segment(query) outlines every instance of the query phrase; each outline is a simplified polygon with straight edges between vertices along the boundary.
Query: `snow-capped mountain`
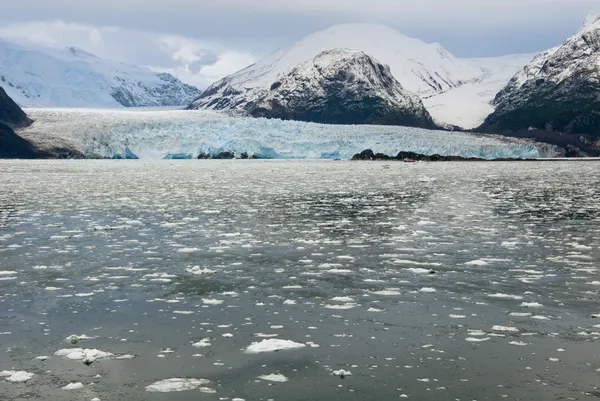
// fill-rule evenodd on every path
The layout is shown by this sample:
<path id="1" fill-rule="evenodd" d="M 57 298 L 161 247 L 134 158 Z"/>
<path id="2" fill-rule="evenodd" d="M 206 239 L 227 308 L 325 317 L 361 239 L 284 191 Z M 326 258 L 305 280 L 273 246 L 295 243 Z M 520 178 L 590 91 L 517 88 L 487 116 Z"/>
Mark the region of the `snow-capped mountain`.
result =
<path id="1" fill-rule="evenodd" d="M 600 15 L 590 14 L 579 31 L 560 45 L 540 53 L 536 57 L 511 79 L 507 86 L 498 93 L 494 101 L 496 109 L 485 121 L 481 129 L 503 131 L 525 130 L 533 128 L 572 133 L 600 133 Z"/>
<path id="2" fill-rule="evenodd" d="M 254 117 L 262 117 L 335 124 L 365 124 L 400 125 L 432 128 L 436 127 L 419 97 L 405 90 L 393 77 L 388 67 L 381 64 L 363 52 L 344 49 L 335 49 L 320 53 L 315 58 L 301 63 L 290 72 L 273 83 L 268 91 L 262 91 L 258 97 L 246 103 L 244 107 L 247 113 Z"/>
<path id="3" fill-rule="evenodd" d="M 153 72 L 149 69 L 104 59 L 78 49 L 72 48 L 61 50 L 21 45 L 0 39 L 0 83 L 17 103 L 24 107 L 121 107 L 176 106 L 185 105 L 201 94 L 197 88 L 185 84 L 169 74 Z"/>
<path id="4" fill-rule="evenodd" d="M 393 76 L 405 89 L 418 95 L 427 103 L 433 106 L 430 111 L 435 121 L 441 124 L 462 125 L 471 128 L 479 125 L 492 109 L 490 105 L 494 95 L 527 60 L 527 56 L 503 59 L 504 68 L 491 67 L 487 60 L 458 59 L 437 43 L 428 44 L 420 40 L 408 37 L 385 25 L 369 24 L 342 24 L 314 33 L 296 43 L 281 49 L 252 65 L 211 85 L 189 108 L 197 109 L 232 110 L 245 110 L 246 105 L 255 101 L 269 91 L 272 85 L 288 74 L 301 63 L 312 59 L 323 51 L 342 48 L 358 50 L 389 66 Z M 463 87 L 470 87 L 465 93 L 469 98 L 469 107 L 456 108 L 456 97 L 449 96 L 438 101 L 429 100 Z M 497 74 L 505 78 L 498 83 Z M 484 89 L 480 90 L 478 84 L 482 84 Z M 481 110 L 489 111 L 483 114 Z"/>

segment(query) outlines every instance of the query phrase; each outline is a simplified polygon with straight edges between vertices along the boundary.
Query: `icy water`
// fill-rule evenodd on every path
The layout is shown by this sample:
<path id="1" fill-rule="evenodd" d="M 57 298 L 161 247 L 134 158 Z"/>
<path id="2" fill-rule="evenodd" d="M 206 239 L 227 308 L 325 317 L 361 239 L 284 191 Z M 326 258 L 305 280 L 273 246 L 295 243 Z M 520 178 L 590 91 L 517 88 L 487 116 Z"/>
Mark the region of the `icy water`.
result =
<path id="1" fill-rule="evenodd" d="M 592 400 L 600 398 L 600 319 L 593 317 L 600 312 L 600 162 L 482 163 L 405 163 L 258 161 L 230 161 L 39 161 L 0 161 L 0 377 L 0 400 L 249 400 L 505 400 Z M 174 378 L 197 380 L 161 381 Z"/>

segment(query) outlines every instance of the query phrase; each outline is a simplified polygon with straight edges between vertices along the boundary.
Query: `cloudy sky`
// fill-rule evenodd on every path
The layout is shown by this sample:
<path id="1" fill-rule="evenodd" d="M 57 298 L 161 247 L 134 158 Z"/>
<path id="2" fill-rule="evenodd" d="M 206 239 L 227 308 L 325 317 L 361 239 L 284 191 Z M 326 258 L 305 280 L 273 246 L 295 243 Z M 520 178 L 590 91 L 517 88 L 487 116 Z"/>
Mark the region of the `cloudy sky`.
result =
<path id="1" fill-rule="evenodd" d="M 600 10 L 600 1 L 596 0 L 0 0 L 0 36 L 8 40 L 54 47 L 76 46 L 103 57 L 124 61 L 175 74 L 182 80 L 203 87 L 254 62 L 261 57 L 308 34 L 335 24 L 350 22 L 369 22 L 386 24 L 409 36 L 416 37 L 428 42 L 438 42 L 458 57 L 477 57 L 536 52 L 558 44 L 577 30 L 588 12 Z"/>

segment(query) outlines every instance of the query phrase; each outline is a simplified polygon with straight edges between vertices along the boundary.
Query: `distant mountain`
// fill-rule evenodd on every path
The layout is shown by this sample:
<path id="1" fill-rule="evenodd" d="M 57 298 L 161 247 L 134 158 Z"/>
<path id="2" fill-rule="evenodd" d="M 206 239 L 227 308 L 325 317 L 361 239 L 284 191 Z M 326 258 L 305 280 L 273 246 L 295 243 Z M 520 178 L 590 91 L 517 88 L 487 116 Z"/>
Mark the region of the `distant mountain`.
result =
<path id="1" fill-rule="evenodd" d="M 578 32 L 560 45 L 540 53 L 508 82 L 508 84 L 494 97 L 495 110 L 479 129 L 498 132 L 536 129 L 577 134 L 600 134 L 600 15 L 591 14 Z"/>
<path id="2" fill-rule="evenodd" d="M 153 72 L 149 69 L 104 59 L 75 48 L 60 50 L 38 47 L 20 45 L 0 39 L 0 83 L 17 103 L 24 107 L 124 107 L 175 106 L 186 105 L 202 93 L 196 88 L 185 84 L 169 74 Z"/>
<path id="3" fill-rule="evenodd" d="M 405 90 L 393 77 L 388 67 L 381 64 L 363 52 L 344 49 L 336 49 L 322 52 L 313 59 L 302 63 L 272 84 L 270 90 L 262 92 L 259 96 L 247 102 L 244 107 L 247 113 L 252 116 L 335 124 L 361 124 L 400 125 L 430 128 L 436 128 L 419 97 Z"/>
<path id="4" fill-rule="evenodd" d="M 32 122 L 23 111 L 7 94 L 1 86 L 0 88 L 0 158 L 35 158 L 36 154 L 35 148 L 31 143 L 15 134 L 12 128 L 29 126 Z"/>
<path id="5" fill-rule="evenodd" d="M 344 24 L 314 33 L 296 43 L 277 51 L 255 64 L 250 66 L 211 85 L 189 108 L 198 109 L 224 110 L 247 115 L 249 105 L 269 92 L 272 86 L 304 62 L 311 60 L 324 51 L 336 49 L 349 49 L 361 51 L 389 67 L 391 73 L 404 89 L 420 96 L 426 104 L 437 124 L 466 125 L 468 129 L 479 125 L 493 109 L 489 104 L 494 95 L 523 64 L 528 61 L 528 57 L 515 56 L 501 59 L 501 68 L 485 59 L 473 60 L 456 58 L 439 44 L 429 44 L 406 36 L 384 25 L 370 24 Z M 456 107 L 458 98 L 448 95 L 461 88 L 469 88 L 462 93 L 470 100 L 464 108 Z M 479 90 L 479 83 L 484 86 Z M 497 75 L 502 77 L 499 81 Z"/>

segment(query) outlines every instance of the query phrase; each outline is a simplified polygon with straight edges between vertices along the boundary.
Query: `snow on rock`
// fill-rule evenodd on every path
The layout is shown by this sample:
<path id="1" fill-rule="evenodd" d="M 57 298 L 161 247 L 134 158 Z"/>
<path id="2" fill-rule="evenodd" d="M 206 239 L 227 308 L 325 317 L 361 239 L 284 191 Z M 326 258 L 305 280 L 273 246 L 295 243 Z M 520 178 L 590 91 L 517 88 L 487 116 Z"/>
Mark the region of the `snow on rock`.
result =
<path id="1" fill-rule="evenodd" d="M 192 104 L 192 108 L 239 110 L 262 95 L 299 65 L 314 58 L 321 52 L 336 49 L 348 49 L 361 51 L 389 66 L 393 77 L 407 90 L 420 96 L 437 123 L 472 128 L 480 125 L 493 108 L 490 104 L 496 94 L 522 66 L 531 60 L 532 55 L 515 55 L 485 59 L 460 59 L 451 54 L 438 43 L 429 44 L 406 36 L 387 26 L 375 24 L 344 24 L 334 26 L 322 31 L 316 32 L 293 44 L 277 51 L 258 62 L 213 84 Z"/>
<path id="2" fill-rule="evenodd" d="M 243 110 L 251 116 L 333 124 L 371 124 L 413 126 L 428 128 L 435 128 L 433 121 L 423 105 L 419 97 L 406 90 L 402 86 L 392 75 L 388 67 L 383 65 L 365 53 L 346 49 L 333 49 L 319 54 L 314 58 L 298 65 L 291 72 L 272 84 L 270 90 L 262 92 L 256 99 L 247 101 L 243 106 Z"/>
<path id="3" fill-rule="evenodd" d="M 84 386 L 81 382 L 77 382 L 75 383 L 70 383 L 61 388 L 64 390 L 74 390 L 83 389 L 84 387 Z"/>
<path id="4" fill-rule="evenodd" d="M 103 59 L 79 49 L 72 48 L 61 50 L 32 46 L 25 46 L 0 39 L 0 83 L 17 103 L 25 107 L 117 107 L 180 106 L 185 105 L 201 94 L 199 90 L 180 81 L 170 74 L 153 72 L 149 69 L 109 60 Z"/>
<path id="5" fill-rule="evenodd" d="M 303 348 L 307 346 L 304 344 L 295 342 L 290 340 L 274 339 L 267 339 L 259 342 L 255 342 L 248 346 L 245 352 L 253 354 L 256 353 L 272 352 L 284 350 L 293 350 Z"/>
<path id="6" fill-rule="evenodd" d="M 497 93 L 494 102 L 496 108 L 493 114 L 487 117 L 482 129 L 489 129 L 497 131 L 516 130 L 526 130 L 532 128 L 573 133 L 598 133 L 597 111 L 600 106 L 600 64 L 597 59 L 600 48 L 600 17 L 592 13 L 588 17 L 579 31 L 559 45 L 538 54 L 513 77 L 504 88 Z"/>
<path id="7" fill-rule="evenodd" d="M 171 154 L 185 154 L 195 158 L 201 153 L 213 153 L 228 150 L 239 154 L 243 152 L 269 158 L 350 158 L 355 154 L 369 148 L 392 156 L 402 150 L 429 155 L 433 154 L 491 158 L 530 157 L 553 157 L 554 149 L 543 145 L 536 145 L 529 141 L 469 133 L 426 130 L 415 128 L 369 125 L 355 126 L 329 125 L 272 119 L 236 118 L 210 111 L 189 111 L 175 110 L 151 111 L 80 109 L 29 109 L 28 114 L 36 121 L 30 128 L 20 130 L 19 134 L 41 148 L 53 146 L 56 142 L 65 141 L 88 156 L 95 155 L 106 157 L 125 154 L 127 150 L 144 159 L 162 159 Z"/>
<path id="8" fill-rule="evenodd" d="M 93 361 L 99 359 L 105 359 L 114 356 L 114 354 L 96 349 L 72 348 L 63 349 L 56 351 L 54 355 L 57 356 L 72 360 L 84 360 Z"/>
<path id="9" fill-rule="evenodd" d="M 21 383 L 26 382 L 32 379 L 35 374 L 24 371 L 10 371 L 4 370 L 6 371 L 0 371 L 0 377 L 4 377 L 6 381 L 14 383 Z"/>
<path id="10" fill-rule="evenodd" d="M 270 375 L 265 375 L 259 376 L 259 379 L 267 381 L 276 382 L 286 382 L 290 380 L 285 376 L 281 374 L 268 374 Z"/>
<path id="11" fill-rule="evenodd" d="M 177 392 L 194 390 L 203 385 L 210 383 L 210 381 L 205 379 L 187 378 L 171 378 L 169 379 L 161 380 L 154 383 L 146 387 L 146 391 L 151 392 L 161 392 L 159 393 Z"/>

